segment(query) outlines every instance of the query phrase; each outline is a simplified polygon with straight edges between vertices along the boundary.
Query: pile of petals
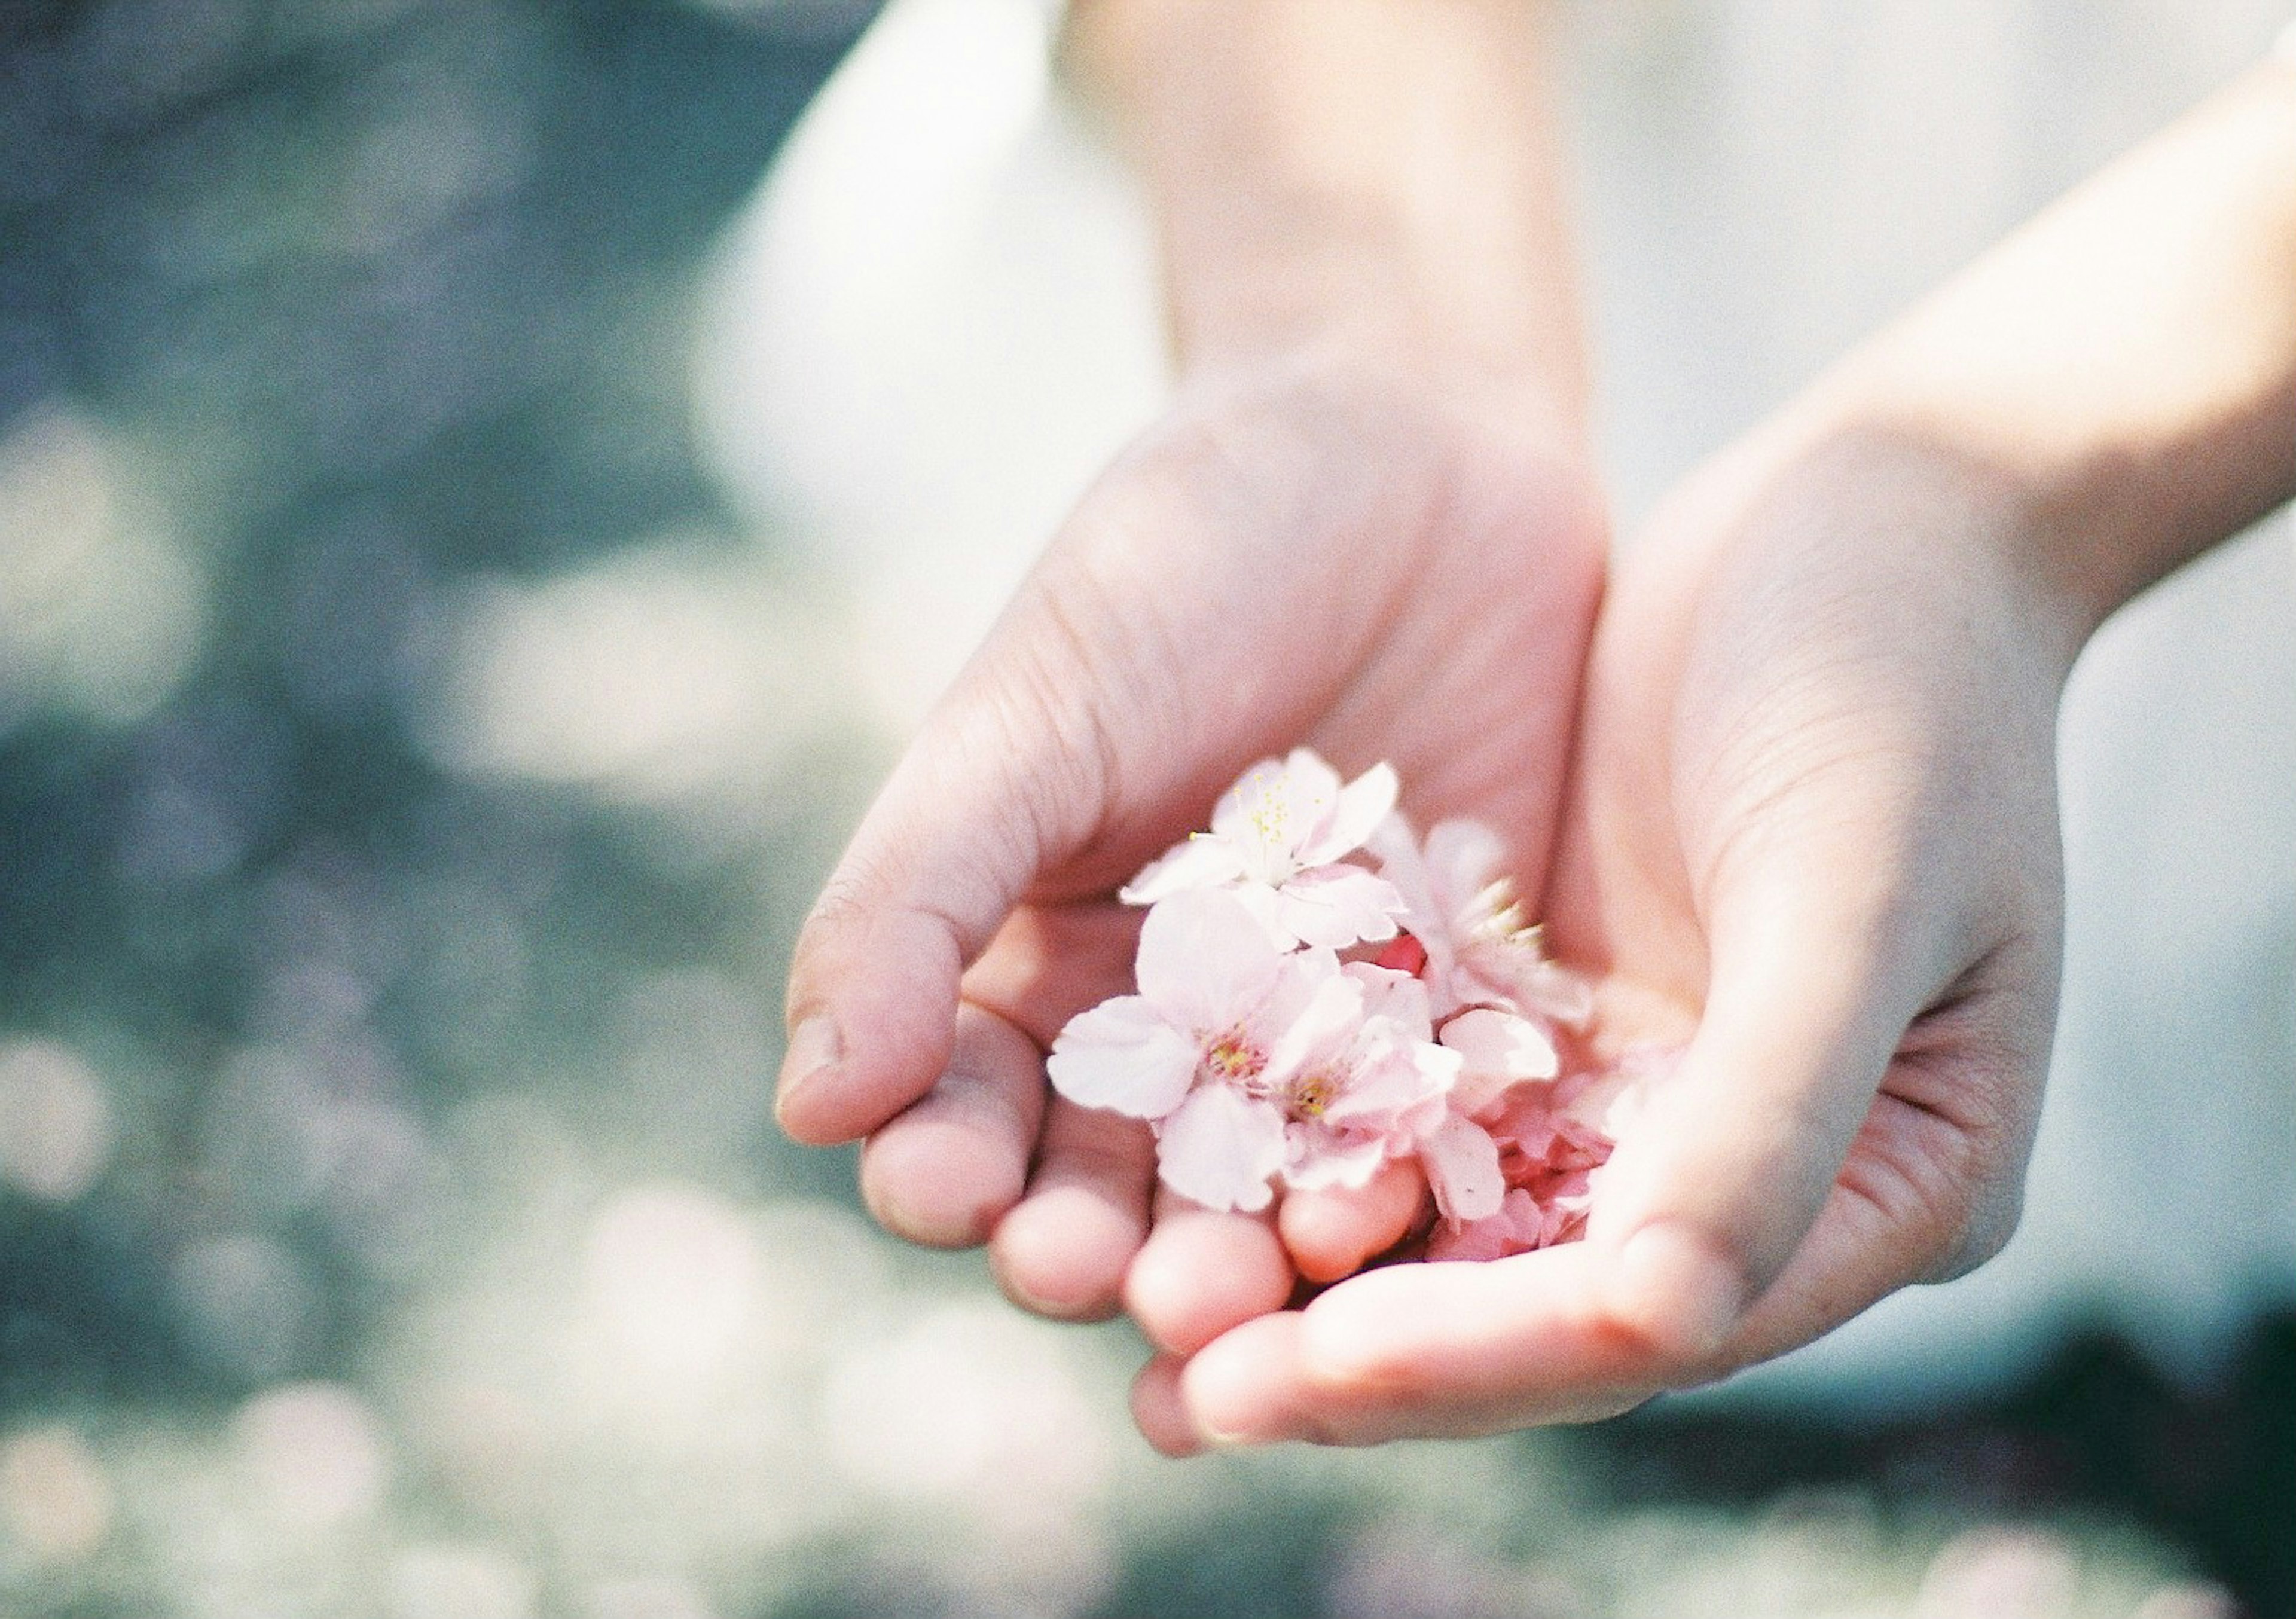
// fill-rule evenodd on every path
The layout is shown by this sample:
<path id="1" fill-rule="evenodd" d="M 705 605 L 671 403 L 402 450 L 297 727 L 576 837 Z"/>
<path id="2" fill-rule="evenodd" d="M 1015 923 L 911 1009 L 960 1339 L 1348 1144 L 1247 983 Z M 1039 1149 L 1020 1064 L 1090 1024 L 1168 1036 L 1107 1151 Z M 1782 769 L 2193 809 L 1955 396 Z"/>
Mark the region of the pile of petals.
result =
<path id="1" fill-rule="evenodd" d="M 1145 868 L 1120 897 L 1147 908 L 1136 961 L 1136 993 L 1112 998 L 1071 1019 L 1054 1042 L 1047 1067 L 1054 1087 L 1071 1101 L 1150 1120 L 1156 1134 L 1160 1177 L 1174 1190 L 1212 1209 L 1262 1210 L 1275 1189 L 1361 1188 L 1390 1158 L 1419 1161 L 1442 1220 L 1426 1247 L 1430 1258 L 1493 1258 L 1581 1235 L 1595 1173 L 1607 1158 L 1634 1086 L 1632 1072 L 1564 1067 L 1594 1010 L 1587 985 L 1545 959 L 1501 872 L 1504 850 L 1495 832 L 1472 821 L 1444 821 L 1421 840 L 1395 808 L 1398 781 L 1384 764 L 1349 783 L 1305 748 L 1255 765 L 1217 804 L 1210 824 Z"/>

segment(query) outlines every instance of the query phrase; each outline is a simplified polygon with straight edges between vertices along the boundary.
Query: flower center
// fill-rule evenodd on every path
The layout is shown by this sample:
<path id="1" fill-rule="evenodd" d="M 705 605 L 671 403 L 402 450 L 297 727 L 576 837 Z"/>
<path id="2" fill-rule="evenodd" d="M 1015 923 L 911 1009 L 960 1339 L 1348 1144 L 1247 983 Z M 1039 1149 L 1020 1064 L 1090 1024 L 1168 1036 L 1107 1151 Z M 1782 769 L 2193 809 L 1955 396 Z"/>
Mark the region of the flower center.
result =
<path id="1" fill-rule="evenodd" d="M 1289 1100 L 1291 1110 L 1296 1117 L 1313 1119 L 1322 1116 L 1335 1099 L 1340 1087 L 1338 1077 L 1328 1071 L 1317 1071 L 1301 1075 L 1292 1085 Z"/>
<path id="2" fill-rule="evenodd" d="M 1214 1078 L 1246 1085 L 1266 1067 L 1267 1056 L 1238 1026 L 1218 1034 L 1203 1047 L 1202 1066 Z"/>
<path id="3" fill-rule="evenodd" d="M 1264 781 L 1255 784 L 1257 789 L 1256 800 L 1247 817 L 1255 834 L 1264 845 L 1271 848 L 1283 846 L 1288 830 L 1289 805 L 1281 781 L 1272 783 Z"/>

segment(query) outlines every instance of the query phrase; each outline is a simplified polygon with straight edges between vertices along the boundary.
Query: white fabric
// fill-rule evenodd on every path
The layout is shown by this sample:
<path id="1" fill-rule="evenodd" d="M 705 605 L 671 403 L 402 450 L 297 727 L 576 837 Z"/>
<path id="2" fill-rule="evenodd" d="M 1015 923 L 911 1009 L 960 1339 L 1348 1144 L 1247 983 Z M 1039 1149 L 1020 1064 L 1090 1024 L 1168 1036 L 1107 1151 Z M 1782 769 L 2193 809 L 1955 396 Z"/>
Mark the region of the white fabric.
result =
<path id="1" fill-rule="evenodd" d="M 846 556 L 890 715 L 906 723 L 947 676 L 1080 485 L 1165 395 L 1146 226 L 1123 178 L 1045 80 L 1043 0 L 896 0 L 800 135 L 731 250 L 703 377 L 704 422 L 737 492 Z M 2288 544 L 2237 543 L 2136 604 L 2101 635 L 2073 682 L 2063 724 L 2070 944 L 2061 1042 L 2021 1233 L 2003 1259 L 1961 1284 L 1900 1295 L 1822 1345 L 1743 1381 L 1743 1388 L 1911 1398 L 2013 1367 L 2064 1313 L 2097 1307 L 2177 1361 L 2204 1361 L 2259 1290 L 2296 1281 L 2296 639 Z M 1627 524 L 1693 462 L 1758 419 L 1849 344 L 2081 176 L 2256 61 L 2286 16 L 2286 0 L 1584 0 L 1571 8 L 1572 99 L 1606 411 L 1605 454 Z"/>

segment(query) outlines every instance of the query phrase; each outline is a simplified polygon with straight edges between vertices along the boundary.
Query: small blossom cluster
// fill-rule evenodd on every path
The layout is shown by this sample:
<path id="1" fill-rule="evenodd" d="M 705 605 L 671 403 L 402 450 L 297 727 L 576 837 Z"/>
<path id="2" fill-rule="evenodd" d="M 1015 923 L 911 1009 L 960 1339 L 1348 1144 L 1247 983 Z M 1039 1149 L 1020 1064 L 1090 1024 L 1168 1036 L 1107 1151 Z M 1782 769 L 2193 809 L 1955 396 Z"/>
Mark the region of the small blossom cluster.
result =
<path id="1" fill-rule="evenodd" d="M 1055 1039 L 1047 1067 L 1054 1087 L 1071 1101 L 1150 1120 L 1156 1134 L 1160 1177 L 1177 1192 L 1216 1210 L 1265 1209 L 1276 1189 L 1360 1188 L 1393 1158 L 1419 1162 L 1442 1220 L 1426 1247 L 1430 1258 L 1496 1258 L 1581 1235 L 1595 1173 L 1608 1157 L 1632 1076 L 1564 1065 L 1592 1016 L 1593 996 L 1585 982 L 1546 960 L 1500 871 L 1505 851 L 1493 830 L 1470 820 L 1444 821 L 1421 839 L 1395 807 L 1399 783 L 1385 764 L 1347 783 L 1311 750 L 1255 764 L 1217 804 L 1209 832 L 1196 833 L 1144 870 L 1120 897 L 1147 908 L 1136 961 L 1136 990 L 1078 1015 Z"/>

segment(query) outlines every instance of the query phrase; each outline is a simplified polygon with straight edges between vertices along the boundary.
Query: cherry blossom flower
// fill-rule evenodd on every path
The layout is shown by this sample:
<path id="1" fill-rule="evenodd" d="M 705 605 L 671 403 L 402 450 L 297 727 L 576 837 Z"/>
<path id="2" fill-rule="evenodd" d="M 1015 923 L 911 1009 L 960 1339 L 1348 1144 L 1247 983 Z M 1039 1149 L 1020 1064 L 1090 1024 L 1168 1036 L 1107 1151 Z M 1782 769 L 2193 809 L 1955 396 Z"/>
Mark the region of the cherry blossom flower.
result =
<path id="1" fill-rule="evenodd" d="M 1115 998 L 1072 1018 L 1055 1040 L 1047 1069 L 1055 1089 L 1073 1101 L 1152 1120 L 1157 1130 L 1160 1173 L 1167 1185 L 1210 1208 L 1257 1210 L 1269 1204 L 1273 1178 L 1298 1187 L 1361 1186 L 1385 1158 L 1409 1153 L 1422 1132 L 1438 1122 L 1462 1059 L 1431 1042 L 1424 988 L 1411 978 L 1362 964 L 1343 968 L 1330 950 L 1280 951 L 1239 897 L 1225 890 L 1184 891 L 1150 910 L 1135 967 L 1140 993 Z"/>
<path id="2" fill-rule="evenodd" d="M 1504 875 L 1505 847 L 1494 830 L 1476 821 L 1453 818 L 1436 824 L 1422 845 L 1401 814 L 1388 816 L 1368 838 L 1368 847 L 1403 900 L 1402 926 L 1425 953 L 1425 971 L 1438 1018 L 1466 1005 L 1503 1005 L 1539 1015 L 1564 1026 L 1583 1026 L 1593 1015 L 1592 992 L 1580 977 L 1545 960 L 1537 928 L 1527 926 L 1510 879 Z"/>
<path id="3" fill-rule="evenodd" d="M 1463 1061 L 1457 1053 L 1432 1042 L 1425 986 L 1407 975 L 1358 963 L 1342 970 L 1362 993 L 1361 1019 L 1351 1026 L 1311 1029 L 1311 1039 L 1275 1054 L 1269 1070 L 1289 1073 L 1282 1092 L 1287 1114 L 1284 1182 L 1292 1188 L 1362 1187 L 1383 1160 L 1408 1155 L 1448 1116 L 1447 1100 Z"/>
<path id="4" fill-rule="evenodd" d="M 1218 802 L 1209 832 L 1196 833 L 1145 868 L 1119 895 L 1128 904 L 1152 904 L 1184 891 L 1216 887 L 1235 893 L 1279 942 L 1335 949 L 1394 938 L 1404 899 L 1389 880 L 1346 861 L 1391 813 L 1398 788 L 1394 770 L 1382 763 L 1343 787 L 1337 773 L 1314 752 L 1302 747 L 1281 761 L 1268 758 L 1252 765 Z"/>

